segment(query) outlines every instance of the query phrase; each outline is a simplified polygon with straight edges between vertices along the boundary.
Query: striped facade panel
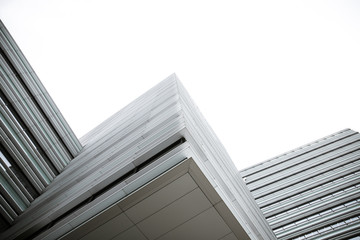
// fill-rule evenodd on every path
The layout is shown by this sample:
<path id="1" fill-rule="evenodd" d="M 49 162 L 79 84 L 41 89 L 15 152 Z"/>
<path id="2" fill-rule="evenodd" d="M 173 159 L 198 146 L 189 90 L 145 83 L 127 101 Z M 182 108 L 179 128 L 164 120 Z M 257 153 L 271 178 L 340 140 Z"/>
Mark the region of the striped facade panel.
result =
<path id="1" fill-rule="evenodd" d="M 360 134 L 350 129 L 346 129 L 329 136 L 252 167 L 241 171 L 240 174 L 263 213 L 278 239 L 348 239 L 352 237 L 360 236 Z"/>
<path id="2" fill-rule="evenodd" d="M 243 233 L 246 238 L 235 237 L 231 239 L 273 239 L 274 235 L 246 187 L 240 180 L 235 167 L 214 133 L 204 119 L 174 73 L 128 105 L 81 138 L 83 149 L 68 165 L 64 171 L 54 179 L 45 192 L 36 199 L 17 220 L 11 228 L 0 234 L 0 238 L 13 239 L 54 239 L 69 236 L 111 206 L 118 205 L 120 201 L 126 201 L 129 196 L 150 183 L 170 169 L 175 168 L 187 159 L 192 159 L 202 173 L 211 182 L 208 187 L 213 188 L 221 198 L 216 200 L 227 206 L 239 225 L 236 231 Z"/>
<path id="3" fill-rule="evenodd" d="M 226 193 L 226 198 L 230 199 L 231 204 L 234 206 L 234 211 L 242 212 L 240 222 L 245 225 L 249 226 L 248 231 L 252 239 L 272 239 L 273 235 L 260 210 L 253 200 L 251 195 L 246 186 L 242 183 L 238 177 L 236 168 L 230 157 L 212 129 L 193 102 L 191 98 L 182 84 L 178 81 L 178 85 L 180 96 L 179 100 L 183 109 L 185 124 L 188 131 L 187 140 L 192 143 L 192 146 L 195 152 L 200 155 L 202 159 L 205 159 L 205 163 L 212 173 L 217 182 L 217 185 L 221 186 Z"/>
<path id="4" fill-rule="evenodd" d="M 0 195 L 0 209 L 1 213 L 0 224 L 0 230 L 11 226 L 15 220 L 30 204 L 35 198 L 39 196 L 57 175 L 64 170 L 74 156 L 78 154 L 82 147 L 80 143 L 58 110 L 34 72 L 1 21 L 0 22 L 0 126 Z"/>
<path id="5" fill-rule="evenodd" d="M 186 218 L 182 216 L 174 216 L 176 224 L 159 235 L 157 239 L 163 239 L 160 235 L 171 233 L 182 238 L 181 229 L 200 215 L 196 211 L 201 211 L 202 221 L 197 223 L 205 226 L 208 222 L 208 209 L 212 212 L 212 223 L 216 230 L 220 222 L 223 233 L 210 237 L 215 240 L 232 239 L 274 239 L 274 234 L 241 178 L 226 151 L 174 73 L 102 123 L 79 140 L 75 136 L 3 24 L 0 22 L 0 153 L 0 239 L 56 239 L 69 237 L 85 226 L 86 232 L 79 233 L 84 236 L 96 229 L 90 222 L 114 207 L 121 209 L 119 203 L 129 201 L 130 205 L 138 205 L 136 198 L 130 198 L 140 192 L 145 199 L 180 176 L 186 174 L 195 185 L 197 194 L 192 201 L 182 205 L 183 198 L 175 199 L 177 203 L 181 203 L 180 213 L 185 207 L 192 213 Z M 161 195 L 159 201 L 166 200 L 158 212 L 173 205 L 172 201 L 166 204 L 169 194 Z M 191 207 L 197 206 L 195 202 L 211 204 L 202 210 L 203 205 L 192 211 Z M 151 192 L 141 191 L 156 181 L 155 188 Z M 192 231 L 193 236 L 206 236 L 203 231 Z M 151 237 L 153 229 L 149 229 L 146 239 L 155 239 Z M 113 227 L 109 231 L 115 233 L 117 229 Z M 140 230 L 140 221 L 135 224 Z M 158 222 L 168 221 L 167 217 Z M 190 192 L 183 195 L 188 197 Z"/>
<path id="6" fill-rule="evenodd" d="M 50 224 L 68 211 L 82 205 L 84 201 L 90 203 L 116 183 L 120 185 L 126 181 L 126 177 L 142 169 L 154 159 L 160 158 L 176 147 L 183 145 L 185 140 L 180 132 L 184 129 L 184 121 L 179 103 L 179 97 L 174 78 L 170 77 L 143 95 L 101 124 L 82 138 L 83 150 L 51 184 L 43 194 L 39 196 L 21 216 L 13 227 L 6 232 L 0 237 L 12 238 L 26 231 L 26 237 L 40 225 L 45 223 Z"/>

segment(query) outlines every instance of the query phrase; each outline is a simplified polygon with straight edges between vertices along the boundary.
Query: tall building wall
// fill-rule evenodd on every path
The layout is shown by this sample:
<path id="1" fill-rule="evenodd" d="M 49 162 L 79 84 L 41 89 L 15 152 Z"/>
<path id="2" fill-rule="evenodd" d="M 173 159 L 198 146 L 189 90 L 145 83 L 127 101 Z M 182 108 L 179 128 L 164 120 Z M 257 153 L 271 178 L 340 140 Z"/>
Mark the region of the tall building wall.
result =
<path id="1" fill-rule="evenodd" d="M 34 199 L 38 197 L 60 172 L 61 173 L 74 156 L 78 154 L 82 147 L 80 143 L 64 119 L 13 39 L 1 21 L 0 22 L 0 109 L 0 192 L 0 230 L 6 229 L 13 224 L 14 220 L 26 210 Z"/>
<path id="2" fill-rule="evenodd" d="M 238 178 L 237 171 L 223 147 L 196 107 L 174 73 L 173 74 L 88 133 L 79 142 L 5 27 L 0 22 L 0 101 L 1 105 L 0 114 L 0 239 L 100 239 L 162 239 L 203 238 L 217 240 L 254 239 L 270 239 L 274 236 L 246 187 Z"/>
<path id="3" fill-rule="evenodd" d="M 252 194 L 278 239 L 348 239 L 360 235 L 360 134 L 350 129 L 346 129 L 329 136 L 254 166 L 240 171 L 240 175 Z"/>
<path id="4" fill-rule="evenodd" d="M 30 238 L 43 239 L 75 239 L 79 238 L 92 239 L 103 229 L 107 229 L 115 219 L 125 219 L 130 225 L 126 228 L 113 228 L 102 235 L 103 239 L 110 239 L 116 236 L 127 236 L 119 239 L 131 239 L 129 231 L 150 239 L 177 239 L 187 233 L 191 236 L 207 236 L 206 239 L 274 239 L 273 234 L 246 187 L 240 180 L 235 167 L 221 144 L 196 107 L 175 75 L 173 74 L 88 133 L 81 140 L 84 148 L 66 168 L 17 220 L 15 225 L 5 232 L 0 237 L 22 239 Z M 187 166 L 183 174 L 190 177 L 198 187 L 177 198 L 178 191 L 167 196 L 162 193 L 164 186 L 176 184 L 165 179 L 182 166 Z M 133 209 L 138 206 L 137 201 L 128 202 L 137 195 L 156 182 L 162 187 L 156 187 L 156 192 L 146 193 L 143 201 L 155 194 L 164 196 L 155 203 L 156 207 L 151 207 L 143 213 Z M 175 211 L 177 205 L 197 192 L 201 195 L 193 200 L 194 204 L 204 197 L 200 208 L 192 209 L 191 204 L 179 209 L 183 214 L 167 216 L 166 212 Z M 202 228 L 181 232 L 184 227 L 206 223 L 197 220 L 203 218 L 215 225 L 203 226 L 209 229 Z M 156 225 L 149 227 L 153 222 L 152 218 L 156 219 Z M 144 216 L 134 216 L 134 211 Z M 205 217 L 212 212 L 212 218 Z M 163 214 L 163 219 L 155 217 Z M 183 188 L 190 188 L 188 184 Z M 213 230 L 214 234 L 208 235 Z"/>
<path id="5" fill-rule="evenodd" d="M 150 239 L 154 240 L 193 239 L 225 240 L 248 239 L 346 239 L 360 235 L 360 133 L 347 129 L 244 170 L 239 173 L 219 140 L 174 73 L 78 140 L 64 119 L 5 27 L 0 23 L 0 197 L 0 239 Z"/>

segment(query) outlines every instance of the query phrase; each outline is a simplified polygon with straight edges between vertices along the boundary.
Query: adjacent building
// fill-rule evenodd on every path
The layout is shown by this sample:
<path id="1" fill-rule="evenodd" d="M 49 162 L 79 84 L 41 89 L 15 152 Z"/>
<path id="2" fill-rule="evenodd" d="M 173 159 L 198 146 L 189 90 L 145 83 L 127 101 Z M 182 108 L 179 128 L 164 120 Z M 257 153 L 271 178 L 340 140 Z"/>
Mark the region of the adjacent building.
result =
<path id="1" fill-rule="evenodd" d="M 360 134 L 348 129 L 250 168 L 238 172 L 222 145 L 174 73 L 81 138 L 77 139 L 7 30 L 0 21 L 0 125 L 0 239 L 81 239 L 162 240 L 191 239 L 224 240 L 249 239 L 304 239 L 321 237 L 327 239 L 344 239 L 359 236 L 359 142 Z"/>
<path id="2" fill-rule="evenodd" d="M 241 171 L 240 174 L 253 196 L 278 239 L 350 239 L 360 235 L 360 134 L 350 129 L 346 129 L 284 154 Z"/>

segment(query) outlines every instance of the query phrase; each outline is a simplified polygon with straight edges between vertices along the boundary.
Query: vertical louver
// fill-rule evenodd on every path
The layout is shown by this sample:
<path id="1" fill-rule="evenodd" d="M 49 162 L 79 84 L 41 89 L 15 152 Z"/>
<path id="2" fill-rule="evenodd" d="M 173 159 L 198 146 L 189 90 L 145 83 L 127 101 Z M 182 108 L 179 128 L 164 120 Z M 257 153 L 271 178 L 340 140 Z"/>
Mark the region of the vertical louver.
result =
<path id="1" fill-rule="evenodd" d="M 72 158 L 78 154 L 82 146 L 54 104 L 34 72 L 5 27 L 0 20 L 0 140 L 0 232 L 12 225 L 13 221 L 28 208 L 32 201 L 41 194 L 60 172 L 68 165 Z"/>

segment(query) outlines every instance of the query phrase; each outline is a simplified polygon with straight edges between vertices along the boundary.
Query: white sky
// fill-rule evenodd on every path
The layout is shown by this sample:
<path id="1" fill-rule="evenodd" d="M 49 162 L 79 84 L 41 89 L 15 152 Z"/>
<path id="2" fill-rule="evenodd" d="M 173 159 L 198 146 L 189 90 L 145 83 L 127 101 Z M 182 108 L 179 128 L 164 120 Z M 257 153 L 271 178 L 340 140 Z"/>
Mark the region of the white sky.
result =
<path id="1" fill-rule="evenodd" d="M 211 1 L 174 1 L 166 0 L 162 1 L 58 0 L 0 0 L 0 17 L 22 50 L 76 134 L 80 137 L 144 92 L 174 72 L 176 73 L 226 148 L 238 168 L 241 169 L 346 128 L 360 130 L 359 92 L 360 68 L 360 1 Z"/>

